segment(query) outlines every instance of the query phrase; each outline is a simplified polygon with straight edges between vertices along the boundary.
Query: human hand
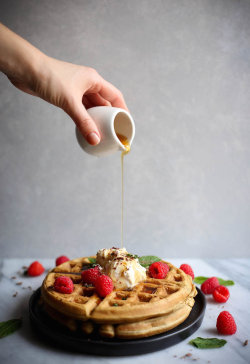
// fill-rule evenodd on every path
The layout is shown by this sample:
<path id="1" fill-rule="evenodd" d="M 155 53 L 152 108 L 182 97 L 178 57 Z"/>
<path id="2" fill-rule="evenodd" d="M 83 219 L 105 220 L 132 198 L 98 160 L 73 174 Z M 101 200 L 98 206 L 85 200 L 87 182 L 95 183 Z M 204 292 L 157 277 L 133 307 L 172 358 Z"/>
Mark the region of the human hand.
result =
<path id="1" fill-rule="evenodd" d="M 90 144 L 95 145 L 99 143 L 100 139 L 100 135 L 97 127 L 87 111 L 88 108 L 96 106 L 111 106 L 127 109 L 124 99 L 120 91 L 111 84 L 105 80 L 92 68 L 72 64 L 47 57 L 43 61 L 43 69 L 40 75 L 34 75 L 32 82 L 27 83 L 24 78 L 21 83 L 13 78 L 9 77 L 10 81 L 18 88 L 33 95 L 37 96 L 64 110 L 74 121 L 83 135 Z"/>
<path id="2" fill-rule="evenodd" d="M 96 106 L 112 106 L 127 109 L 122 93 L 115 87 L 104 79 L 92 68 L 77 65 L 61 61 L 48 57 L 22 38 L 0 24 L 0 55 L 0 68 L 7 76 L 14 86 L 27 93 L 37 96 L 62 109 L 71 117 L 83 135 L 90 144 L 95 145 L 99 143 L 100 139 L 100 135 L 97 127 L 93 120 L 87 112 L 88 108 Z"/>

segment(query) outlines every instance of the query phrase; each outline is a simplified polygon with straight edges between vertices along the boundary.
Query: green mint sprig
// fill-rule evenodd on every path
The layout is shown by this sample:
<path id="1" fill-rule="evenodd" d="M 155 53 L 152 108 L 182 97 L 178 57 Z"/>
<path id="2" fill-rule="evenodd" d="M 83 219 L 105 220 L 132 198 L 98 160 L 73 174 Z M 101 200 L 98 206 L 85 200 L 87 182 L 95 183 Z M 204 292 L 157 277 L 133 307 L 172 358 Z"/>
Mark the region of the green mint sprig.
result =
<path id="1" fill-rule="evenodd" d="M 148 268 L 152 263 L 161 261 L 161 258 L 160 258 L 156 256 L 141 256 L 143 257 L 138 257 L 139 262 L 143 267 Z"/>
<path id="2" fill-rule="evenodd" d="M 235 284 L 234 281 L 230 280 L 225 280 L 221 278 L 217 277 L 218 281 L 219 281 L 220 285 L 229 286 L 231 286 Z M 198 284 L 202 284 L 203 283 L 208 279 L 211 277 L 198 276 L 194 278 L 194 282 Z"/>
<path id="3" fill-rule="evenodd" d="M 88 257 L 89 262 L 92 264 L 96 264 L 96 258 Z"/>
<path id="4" fill-rule="evenodd" d="M 219 348 L 224 346 L 227 342 L 227 341 L 223 339 L 211 338 L 206 338 L 198 337 L 188 342 L 190 344 L 200 349 L 206 349 Z"/>
<path id="5" fill-rule="evenodd" d="M 7 321 L 1 322 L 0 323 L 0 338 L 6 337 L 7 336 L 13 333 L 21 327 L 22 323 L 22 319 L 12 319 Z"/>

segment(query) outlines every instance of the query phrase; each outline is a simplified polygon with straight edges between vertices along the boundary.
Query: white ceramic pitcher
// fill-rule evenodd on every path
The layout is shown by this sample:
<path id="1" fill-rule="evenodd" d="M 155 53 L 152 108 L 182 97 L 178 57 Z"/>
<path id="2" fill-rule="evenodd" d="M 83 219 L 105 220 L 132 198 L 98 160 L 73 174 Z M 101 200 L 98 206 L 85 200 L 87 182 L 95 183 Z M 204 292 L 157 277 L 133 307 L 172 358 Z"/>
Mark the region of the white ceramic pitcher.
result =
<path id="1" fill-rule="evenodd" d="M 122 135 L 127 138 L 131 146 L 135 133 L 135 127 L 133 119 L 130 114 L 126 111 L 120 108 L 111 107 L 103 106 L 99 106 L 88 109 L 89 114 L 97 125 L 101 138 L 100 143 L 94 146 L 89 144 L 82 135 L 76 126 L 76 136 L 79 144 L 85 152 L 97 156 L 103 156 L 114 153 L 118 151 L 125 151 L 125 148 L 117 136 L 117 134 Z"/>

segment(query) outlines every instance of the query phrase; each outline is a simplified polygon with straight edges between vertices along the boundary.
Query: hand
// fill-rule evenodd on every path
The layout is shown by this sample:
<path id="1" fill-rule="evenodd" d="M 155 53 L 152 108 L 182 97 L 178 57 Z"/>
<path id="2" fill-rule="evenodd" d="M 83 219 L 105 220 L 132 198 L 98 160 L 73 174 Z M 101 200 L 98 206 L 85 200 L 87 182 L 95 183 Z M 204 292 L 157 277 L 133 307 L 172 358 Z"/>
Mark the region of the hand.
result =
<path id="1" fill-rule="evenodd" d="M 93 145 L 98 144 L 100 140 L 100 135 L 96 125 L 88 113 L 86 109 L 96 106 L 112 106 L 127 109 L 124 99 L 120 91 L 111 84 L 105 80 L 93 69 L 88 67 L 80 66 L 47 57 L 43 61 L 44 67 L 42 72 L 39 76 L 35 76 L 33 80 L 26 83 L 25 77 L 21 82 L 10 76 L 9 79 L 18 88 L 26 92 L 39 97 L 64 110 L 74 121 L 88 142 Z"/>
<path id="2" fill-rule="evenodd" d="M 96 125 L 88 113 L 86 109 L 95 106 L 112 106 L 127 109 L 124 99 L 120 91 L 111 84 L 105 80 L 92 68 L 76 65 L 51 58 L 45 55 L 22 38 L 12 32 L 7 28 L 0 24 L 0 55 L 0 68 L 7 76 L 14 86 L 25 92 L 43 99 L 50 103 L 63 109 L 73 120 L 83 135 L 90 144 L 95 145 L 99 143 L 100 139 L 100 135 Z"/>

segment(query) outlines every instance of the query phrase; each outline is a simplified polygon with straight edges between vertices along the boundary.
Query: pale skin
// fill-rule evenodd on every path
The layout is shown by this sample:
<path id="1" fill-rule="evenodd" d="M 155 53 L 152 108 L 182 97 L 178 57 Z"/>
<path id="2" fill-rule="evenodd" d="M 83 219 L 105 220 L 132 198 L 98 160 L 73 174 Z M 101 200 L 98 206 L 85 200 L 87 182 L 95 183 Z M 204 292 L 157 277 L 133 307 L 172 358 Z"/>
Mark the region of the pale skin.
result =
<path id="1" fill-rule="evenodd" d="M 22 38 L 0 23 L 0 69 L 8 78 L 14 86 L 23 91 L 34 96 L 37 96 L 54 105 L 64 110 L 72 119 L 78 127 L 83 135 L 90 144 L 95 145 L 99 143 L 101 137 L 97 127 L 87 111 L 88 108 L 96 106 L 110 106 L 122 108 L 128 110 L 122 94 L 116 87 L 101 77 L 95 69 L 89 67 L 77 65 L 55 59 L 48 56 Z"/>

